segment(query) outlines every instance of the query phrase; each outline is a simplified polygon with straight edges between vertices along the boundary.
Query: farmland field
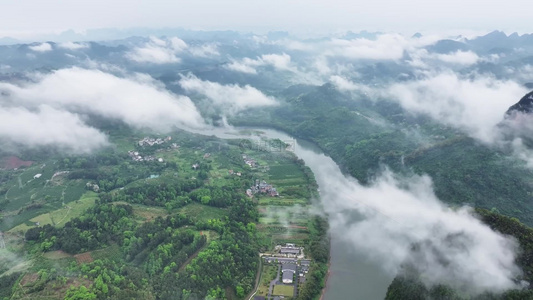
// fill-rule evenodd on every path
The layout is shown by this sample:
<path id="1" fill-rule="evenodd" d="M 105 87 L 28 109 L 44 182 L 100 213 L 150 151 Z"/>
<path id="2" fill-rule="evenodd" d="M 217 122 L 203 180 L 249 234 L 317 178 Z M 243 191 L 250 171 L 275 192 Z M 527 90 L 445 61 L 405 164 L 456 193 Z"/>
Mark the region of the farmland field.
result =
<path id="1" fill-rule="evenodd" d="M 24 232 L 35 225 L 38 222 L 40 226 L 48 225 L 53 225 L 59 227 L 61 227 L 67 222 L 73 218 L 81 215 L 90 207 L 94 204 L 97 198 L 97 194 L 93 192 L 87 192 L 79 199 L 81 200 L 71 202 L 60 208 L 51 212 L 42 214 L 31 219 L 26 223 L 21 224 L 8 231 L 11 232 Z"/>

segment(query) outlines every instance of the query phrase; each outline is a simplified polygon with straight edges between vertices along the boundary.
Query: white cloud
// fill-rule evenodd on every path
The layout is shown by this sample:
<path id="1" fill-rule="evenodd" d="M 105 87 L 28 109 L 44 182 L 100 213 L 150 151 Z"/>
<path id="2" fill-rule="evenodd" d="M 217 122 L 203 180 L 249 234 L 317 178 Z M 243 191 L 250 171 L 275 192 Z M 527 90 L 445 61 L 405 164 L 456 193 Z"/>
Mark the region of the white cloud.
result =
<path id="1" fill-rule="evenodd" d="M 339 39 L 333 39 L 326 43 L 325 55 L 330 56 L 338 56 L 353 59 L 386 60 L 398 60 L 402 58 L 404 54 L 404 51 L 430 44 L 434 42 L 434 38 L 429 37 L 424 39 L 409 39 L 397 34 L 383 34 L 378 36 L 375 40 L 360 38 L 351 40 Z"/>
<path id="2" fill-rule="evenodd" d="M 188 45 L 182 40 L 176 37 L 171 37 L 169 40 L 170 46 L 172 49 L 179 52 L 179 51 L 183 51 L 188 48 Z"/>
<path id="3" fill-rule="evenodd" d="M 189 51 L 193 56 L 204 57 L 209 57 L 221 55 L 219 54 L 217 45 L 213 44 L 206 44 L 198 46 L 190 47 L 189 46 Z"/>
<path id="4" fill-rule="evenodd" d="M 466 65 L 471 65 L 477 63 L 480 59 L 477 54 L 471 51 L 458 51 L 453 53 L 447 54 L 440 54 L 436 55 L 436 58 L 444 62 L 453 64 Z"/>
<path id="5" fill-rule="evenodd" d="M 179 83 L 186 91 L 193 92 L 203 95 L 209 99 L 213 104 L 231 114 L 246 109 L 256 107 L 278 105 L 277 101 L 273 98 L 265 95 L 260 91 L 248 85 L 242 87 L 237 85 L 222 85 L 218 83 L 209 81 L 204 81 L 192 75 L 189 75 L 182 78 Z"/>
<path id="6" fill-rule="evenodd" d="M 20 107 L 0 107 L 0 141 L 2 139 L 5 147 L 23 145 L 31 147 L 37 147 L 48 146 L 65 151 L 79 153 L 88 153 L 107 144 L 107 139 L 105 135 L 94 128 L 92 128 L 83 123 L 77 115 L 66 111 L 57 110 L 46 105 L 41 105 L 35 110 L 30 110 Z"/>
<path id="7" fill-rule="evenodd" d="M 181 59 L 176 55 L 185 50 L 188 46 L 184 41 L 176 37 L 173 37 L 167 40 L 163 40 L 156 37 L 151 37 L 149 42 L 147 42 L 144 46 L 136 47 L 126 54 L 126 58 L 141 63 L 152 63 L 156 64 L 175 63 L 181 62 Z"/>
<path id="8" fill-rule="evenodd" d="M 47 43 L 41 43 L 41 44 L 33 46 L 29 46 L 29 49 L 33 50 L 31 51 L 42 52 L 47 52 L 52 50 L 52 48 L 51 44 Z"/>
<path id="9" fill-rule="evenodd" d="M 89 48 L 89 45 L 84 43 L 66 42 L 58 44 L 58 46 L 61 48 L 71 50 L 76 50 Z"/>
<path id="10" fill-rule="evenodd" d="M 233 61 L 230 63 L 223 66 L 227 69 L 238 72 L 249 74 L 257 74 L 257 72 L 255 68 L 255 65 L 250 62 L 254 60 L 252 60 L 248 58 L 245 58 L 241 61 Z"/>
<path id="11" fill-rule="evenodd" d="M 219 54 L 217 44 L 206 44 L 193 46 L 189 45 L 184 41 L 176 37 L 172 37 L 167 39 L 162 39 L 155 37 L 150 37 L 150 41 L 146 43 L 142 46 L 136 47 L 126 54 L 127 59 L 141 63 L 165 64 L 168 63 L 178 63 L 182 61 L 178 54 L 183 53 L 187 53 L 193 56 L 202 57 L 206 57 L 204 58 L 221 55 Z"/>
<path id="12" fill-rule="evenodd" d="M 495 129 L 496 125 L 502 121 L 504 114 L 508 108 L 519 100 L 525 93 L 525 89 L 515 82 L 498 80 L 488 77 L 463 78 L 454 73 L 448 72 L 430 76 L 419 80 L 392 84 L 386 91 L 387 97 L 397 100 L 407 111 L 425 114 L 430 116 L 437 121 L 450 126 L 463 129 L 472 136 L 482 141 L 490 143 L 495 141 L 498 137 L 498 133 Z"/>
<path id="13" fill-rule="evenodd" d="M 365 85 L 355 83 L 341 76 L 335 75 L 334 75 L 330 77 L 330 81 L 338 90 L 343 91 L 359 91 L 365 93 L 373 93 L 373 90 Z"/>
<path id="14" fill-rule="evenodd" d="M 38 82 L 21 87 L 9 84 L 0 84 L 0 89 L 7 91 L 14 103 L 21 105 L 32 105 L 47 104 L 56 108 L 81 113 L 92 113 L 107 117 L 121 120 L 133 127 L 140 128 L 148 128 L 160 131 L 169 131 L 175 126 L 185 128 L 190 127 L 195 128 L 204 127 L 204 121 L 189 98 L 172 94 L 160 86 L 157 82 L 147 75 L 139 75 L 129 78 L 121 78 L 101 71 L 76 68 L 69 69 L 62 69 L 43 76 Z"/>
<path id="15" fill-rule="evenodd" d="M 265 64 L 269 64 L 280 70 L 285 70 L 290 69 L 291 58 L 288 54 L 284 53 L 280 55 L 278 54 L 271 54 L 263 55 L 262 54 L 261 59 Z"/>
<path id="16" fill-rule="evenodd" d="M 420 278 L 426 285 L 446 284 L 470 294 L 476 294 L 485 291 L 501 291 L 517 287 L 513 281 L 520 272 L 515 262 L 517 243 L 513 240 L 495 232 L 473 216 L 469 208 L 451 209 L 442 204 L 434 194 L 430 178 L 426 176 L 416 176 L 411 178 L 400 180 L 387 170 L 368 186 L 363 186 L 353 179 L 344 177 L 333 161 L 329 163 L 323 163 L 314 170 L 320 187 L 323 207 L 329 218 L 331 232 L 350 245 L 358 252 L 379 263 L 388 273 L 397 274 L 404 264 L 409 263 L 422 273 Z"/>
<path id="17" fill-rule="evenodd" d="M 291 66 L 291 58 L 289 54 L 284 53 L 282 54 L 269 54 L 263 55 L 254 59 L 248 58 L 246 57 L 239 61 L 235 60 L 225 66 L 227 69 L 239 72 L 250 74 L 256 74 L 257 72 L 256 67 L 269 65 L 279 70 L 285 70 L 296 71 L 296 69 Z"/>
<path id="18" fill-rule="evenodd" d="M 126 57 L 131 60 L 142 63 L 152 63 L 157 64 L 174 63 L 178 63 L 182 60 L 176 56 L 175 52 L 171 49 L 166 48 L 155 45 L 146 45 L 143 47 L 138 47 L 134 49 L 130 52 L 126 54 Z"/>

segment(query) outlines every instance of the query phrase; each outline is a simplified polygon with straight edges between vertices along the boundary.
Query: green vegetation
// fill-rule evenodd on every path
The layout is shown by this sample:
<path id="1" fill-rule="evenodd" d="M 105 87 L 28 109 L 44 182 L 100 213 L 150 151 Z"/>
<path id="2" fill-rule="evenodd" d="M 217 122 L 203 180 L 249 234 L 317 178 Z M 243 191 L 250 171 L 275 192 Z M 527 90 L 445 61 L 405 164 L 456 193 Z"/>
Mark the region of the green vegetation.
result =
<path id="1" fill-rule="evenodd" d="M 344 171 L 365 183 L 385 166 L 392 168 L 396 173 L 413 174 L 428 174 L 433 178 L 436 194 L 441 200 L 454 205 L 467 203 L 473 206 L 489 209 L 496 208 L 503 214 L 516 217 L 528 225 L 533 226 L 533 172 L 522 163 L 505 152 L 477 142 L 457 130 L 438 124 L 427 117 L 417 116 L 405 111 L 396 103 L 382 99 L 378 102 L 372 101 L 361 95 L 352 95 L 339 92 L 330 83 L 319 87 L 301 86 L 293 86 L 279 93 L 279 98 L 285 99 L 284 105 L 257 113 L 253 112 L 231 120 L 232 124 L 271 127 L 278 128 L 300 138 L 311 141 L 320 147 L 338 163 Z"/>
<path id="2" fill-rule="evenodd" d="M 288 297 L 293 297 L 294 293 L 294 286 L 290 285 L 275 285 L 274 288 L 273 295 L 283 296 Z"/>
<path id="3" fill-rule="evenodd" d="M 264 265 L 262 269 L 261 278 L 260 282 L 259 283 L 256 295 L 261 296 L 267 296 L 269 287 L 271 281 L 275 279 L 278 271 L 278 266 L 270 265 Z"/>
<path id="4" fill-rule="evenodd" d="M 326 230 L 320 238 L 306 210 L 311 195 L 316 195 L 316 184 L 309 170 L 291 155 L 240 149 L 238 141 L 221 142 L 213 138 L 197 136 L 181 132 L 172 135 L 173 146 L 166 144 L 151 148 L 139 146 L 136 142 L 141 136 L 124 139 L 112 131 L 110 135 L 117 139 L 119 146 L 93 155 L 63 157 L 57 154 L 49 154 L 52 158 L 29 154 L 24 159 L 36 161 L 34 165 L 25 169 L 2 171 L 4 198 L 9 205 L 1 212 L 8 250 L 3 250 L 10 255 L 0 273 L 2 277 L 1 297 L 43 299 L 190 299 L 195 298 L 242 299 L 253 289 L 258 268 L 258 253 L 282 241 L 295 242 L 310 247 L 319 239 L 324 240 L 327 252 Z M 280 197 L 256 194 L 252 199 L 244 193 L 258 179 L 267 180 L 279 189 Z M 251 168 L 243 162 L 243 154 L 255 156 L 266 168 Z M 144 157 L 153 156 L 164 160 L 135 161 L 126 151 L 137 151 Z M 33 179 L 37 171 L 42 172 L 41 177 Z M 310 255 L 321 256 L 310 249 Z M 274 214 L 272 219 L 265 214 Z"/>
<path id="5" fill-rule="evenodd" d="M 61 208 L 51 212 L 43 214 L 29 220 L 33 224 L 30 226 L 26 225 L 25 223 L 15 227 L 10 230 L 10 232 L 24 232 L 33 227 L 38 222 L 40 226 L 49 225 L 53 225 L 58 227 L 62 227 L 62 226 L 73 218 L 79 216 L 83 213 L 90 207 L 94 205 L 97 198 L 96 193 L 88 191 L 79 200 L 71 202 Z"/>

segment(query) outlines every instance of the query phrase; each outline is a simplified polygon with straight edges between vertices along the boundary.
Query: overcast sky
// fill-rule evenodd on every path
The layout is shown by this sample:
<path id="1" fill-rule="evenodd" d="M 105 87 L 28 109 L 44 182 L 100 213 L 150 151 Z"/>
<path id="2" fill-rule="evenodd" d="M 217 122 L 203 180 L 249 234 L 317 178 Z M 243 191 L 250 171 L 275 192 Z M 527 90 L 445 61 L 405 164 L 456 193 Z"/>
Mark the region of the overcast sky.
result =
<path id="1" fill-rule="evenodd" d="M 29 0 L 0 0 L 0 36 L 8 36 L 17 37 L 30 36 L 38 32 L 60 31 L 70 29 L 80 30 L 96 28 L 165 27 L 181 27 L 195 29 L 232 29 L 258 32 L 272 30 L 287 30 L 301 33 L 318 32 L 322 33 L 349 30 L 355 31 L 366 30 L 397 31 L 404 33 L 423 32 L 458 32 L 462 30 L 487 31 L 497 29 L 503 30 L 509 33 L 516 31 L 523 33 L 529 31 L 530 12 L 528 1 L 522 0 L 495 1 L 491 0 L 408 0 L 404 1 L 388 0 L 330 0 L 326 1 L 308 0 L 175 0 L 171 1 L 159 0 L 83 0 L 71 1 Z"/>

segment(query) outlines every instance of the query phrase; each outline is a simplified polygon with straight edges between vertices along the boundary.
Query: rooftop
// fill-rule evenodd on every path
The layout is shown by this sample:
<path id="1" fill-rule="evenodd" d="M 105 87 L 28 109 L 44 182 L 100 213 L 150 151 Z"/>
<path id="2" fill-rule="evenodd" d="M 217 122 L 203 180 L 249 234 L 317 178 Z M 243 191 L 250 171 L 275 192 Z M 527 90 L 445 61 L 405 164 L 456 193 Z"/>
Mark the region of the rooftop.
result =
<path id="1" fill-rule="evenodd" d="M 288 264 L 283 264 L 282 269 L 282 270 L 285 274 L 286 271 L 296 272 L 297 268 L 296 264 L 290 263 L 286 263 Z"/>

